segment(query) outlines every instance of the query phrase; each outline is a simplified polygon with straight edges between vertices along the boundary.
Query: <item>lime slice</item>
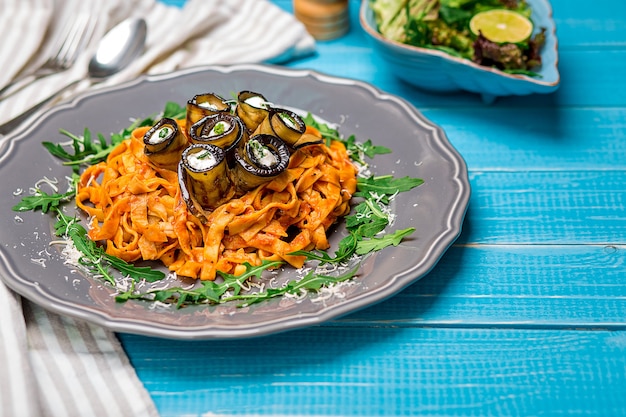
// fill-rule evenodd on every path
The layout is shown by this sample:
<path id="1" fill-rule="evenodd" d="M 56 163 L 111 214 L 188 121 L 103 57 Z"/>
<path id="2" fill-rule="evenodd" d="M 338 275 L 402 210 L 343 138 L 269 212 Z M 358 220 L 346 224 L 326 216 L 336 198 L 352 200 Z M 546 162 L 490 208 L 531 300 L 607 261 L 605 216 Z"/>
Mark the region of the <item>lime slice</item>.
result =
<path id="1" fill-rule="evenodd" d="M 481 32 L 484 37 L 493 42 L 500 43 L 508 42 L 513 43 L 522 42 L 529 38 L 533 30 L 533 24 L 528 18 L 514 11 L 503 9 L 493 9 L 475 14 L 470 21 L 470 29 L 476 36 Z"/>

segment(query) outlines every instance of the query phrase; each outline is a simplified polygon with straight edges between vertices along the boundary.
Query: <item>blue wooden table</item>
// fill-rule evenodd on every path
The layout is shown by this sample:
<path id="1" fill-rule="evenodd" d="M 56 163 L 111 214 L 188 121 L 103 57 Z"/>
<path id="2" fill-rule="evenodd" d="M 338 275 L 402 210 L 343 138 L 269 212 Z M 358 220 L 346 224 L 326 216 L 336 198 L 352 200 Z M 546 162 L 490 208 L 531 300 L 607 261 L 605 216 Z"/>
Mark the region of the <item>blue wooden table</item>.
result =
<path id="1" fill-rule="evenodd" d="M 319 43 L 316 55 L 287 64 L 293 68 L 310 68 L 329 74 L 362 80 L 408 100 L 433 122 L 441 126 L 467 162 L 473 191 L 462 234 L 429 275 L 387 301 L 323 325 L 256 339 L 200 342 L 164 340 L 125 334 L 119 335 L 138 373 L 163 416 L 199 415 L 330 416 L 370 415 L 485 416 L 626 416 L 626 2 L 619 0 L 552 0 L 559 44 L 561 86 L 555 94 L 504 98 L 485 106 L 477 94 L 436 95 L 417 90 L 397 80 L 378 62 L 357 22 L 358 1 L 351 1 L 352 30 L 340 40 Z M 291 11 L 291 0 L 275 0 L 281 7 Z"/>

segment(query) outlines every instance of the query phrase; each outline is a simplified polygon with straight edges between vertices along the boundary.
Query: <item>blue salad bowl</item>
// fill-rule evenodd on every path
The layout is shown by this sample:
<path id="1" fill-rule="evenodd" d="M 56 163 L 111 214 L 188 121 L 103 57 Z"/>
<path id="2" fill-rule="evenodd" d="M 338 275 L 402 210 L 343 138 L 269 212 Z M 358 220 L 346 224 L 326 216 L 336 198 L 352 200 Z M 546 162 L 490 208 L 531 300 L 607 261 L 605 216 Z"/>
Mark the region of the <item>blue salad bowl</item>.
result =
<path id="1" fill-rule="evenodd" d="M 536 32 L 545 27 L 546 40 L 540 52 L 542 60 L 540 68 L 534 70 L 538 75 L 533 77 L 525 75 L 507 73 L 494 68 L 478 65 L 470 60 L 452 56 L 442 51 L 409 45 L 386 39 L 379 32 L 369 0 L 362 0 L 359 17 L 361 25 L 376 52 L 381 56 L 383 61 L 397 77 L 421 89 L 438 92 L 468 91 L 480 94 L 485 103 L 492 103 L 497 97 L 517 95 L 519 96 L 537 93 L 550 93 L 556 91 L 559 85 L 560 78 L 558 70 L 558 43 L 555 26 L 552 16 L 552 9 L 547 0 L 526 0 L 532 10 L 531 18 Z"/>

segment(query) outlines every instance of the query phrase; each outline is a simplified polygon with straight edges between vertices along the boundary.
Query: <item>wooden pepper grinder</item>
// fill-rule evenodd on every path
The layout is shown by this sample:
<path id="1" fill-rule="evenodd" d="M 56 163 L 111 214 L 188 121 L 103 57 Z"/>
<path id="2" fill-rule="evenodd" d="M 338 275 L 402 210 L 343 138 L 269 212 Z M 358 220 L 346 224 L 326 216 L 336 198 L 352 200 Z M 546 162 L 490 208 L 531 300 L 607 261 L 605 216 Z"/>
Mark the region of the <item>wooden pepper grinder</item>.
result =
<path id="1" fill-rule="evenodd" d="M 293 0 L 294 16 L 303 23 L 310 34 L 317 40 L 331 40 L 342 36 L 348 32 L 349 28 L 349 0 Z"/>

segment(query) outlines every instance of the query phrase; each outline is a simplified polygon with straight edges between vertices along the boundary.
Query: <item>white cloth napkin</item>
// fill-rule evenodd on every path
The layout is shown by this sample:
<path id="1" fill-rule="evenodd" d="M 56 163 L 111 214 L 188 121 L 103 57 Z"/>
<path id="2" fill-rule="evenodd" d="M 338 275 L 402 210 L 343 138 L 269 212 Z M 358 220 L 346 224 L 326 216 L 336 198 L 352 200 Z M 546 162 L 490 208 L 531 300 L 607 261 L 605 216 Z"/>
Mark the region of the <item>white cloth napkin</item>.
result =
<path id="1" fill-rule="evenodd" d="M 87 47 L 70 70 L 38 81 L 0 102 L 0 124 L 18 114 L 67 83 L 82 80 L 62 96 L 66 98 L 78 92 L 126 81 L 144 73 L 160 73 L 197 65 L 255 62 L 278 63 L 314 52 L 314 40 L 294 17 L 265 0 L 188 0 L 182 8 L 167 6 L 155 0 L 86 2 L 82 0 L 0 0 L 0 35 L 3 41 L 0 53 L 0 87 L 4 86 L 22 70 L 36 66 L 54 47 L 55 36 L 62 31 L 63 23 L 81 13 L 88 13 L 98 21 Z M 114 334 L 97 326 L 51 313 L 16 295 L 0 281 L 0 416 L 157 416 L 157 411 Z M 85 79 L 88 61 L 102 35 L 118 22 L 131 15 L 143 16 L 149 24 L 146 51 L 127 68 L 98 86 Z M 11 140 L 9 135 L 1 140 Z"/>
<path id="2" fill-rule="evenodd" d="M 0 102 L 0 124 L 8 120 L 72 81 L 83 80 L 69 91 L 61 95 L 57 101 L 87 89 L 116 84 L 134 78 L 143 73 L 161 73 L 198 65 L 252 63 L 264 62 L 277 64 L 312 53 L 316 43 L 300 22 L 277 6 L 265 0 L 188 0 L 182 8 L 168 6 L 155 0 L 88 2 L 77 0 L 0 0 L 0 34 L 3 40 L 3 46 L 0 52 L 0 89 L 22 70 L 32 68 L 41 63 L 41 59 L 55 50 L 56 39 L 66 22 L 82 12 L 97 16 L 97 25 L 88 46 L 71 69 L 33 83 L 16 94 Z M 103 34 L 117 23 L 129 16 L 143 16 L 149 25 L 145 52 L 126 69 L 96 85 L 86 79 L 88 62 Z"/>

